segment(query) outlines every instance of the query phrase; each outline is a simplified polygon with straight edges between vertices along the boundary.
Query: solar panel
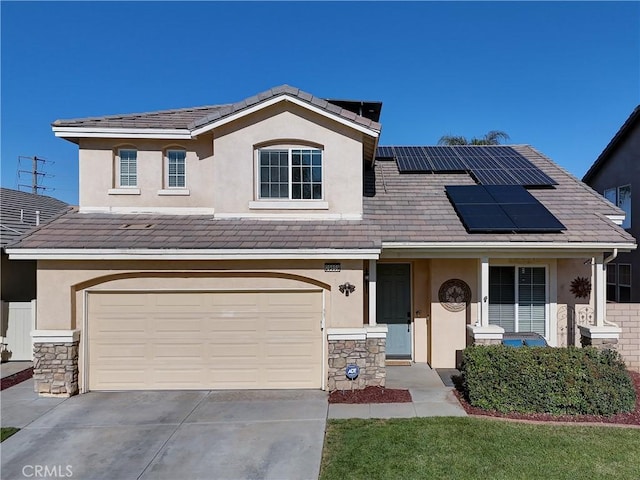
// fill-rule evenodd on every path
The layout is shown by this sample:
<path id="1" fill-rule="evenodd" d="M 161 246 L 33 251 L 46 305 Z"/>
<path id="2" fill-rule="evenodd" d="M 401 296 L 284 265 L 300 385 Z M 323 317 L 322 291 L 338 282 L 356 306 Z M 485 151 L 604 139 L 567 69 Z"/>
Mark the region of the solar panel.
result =
<path id="1" fill-rule="evenodd" d="M 518 185 L 519 183 L 508 171 L 501 169 L 479 169 L 477 170 L 473 170 L 471 173 L 478 183 L 482 185 Z"/>
<path id="2" fill-rule="evenodd" d="M 429 146 L 431 147 L 422 147 L 424 154 L 428 157 L 434 172 L 451 172 L 468 171 L 468 167 L 465 162 L 461 159 L 451 147 Z"/>
<path id="3" fill-rule="evenodd" d="M 378 146 L 376 152 L 376 157 L 379 158 L 394 158 L 395 156 L 394 152 L 394 148 L 390 146 Z"/>
<path id="4" fill-rule="evenodd" d="M 565 230 L 565 226 L 534 197 L 524 187 L 517 185 L 468 185 L 464 186 L 449 186 L 445 187 L 449 199 L 465 227 L 469 233 L 486 232 L 512 232 L 516 233 L 539 232 L 557 232 Z"/>
<path id="5" fill-rule="evenodd" d="M 428 172 L 434 171 L 429 161 L 421 147 L 406 147 L 403 146 L 399 147 L 394 147 L 394 151 L 398 161 L 399 171 L 407 171 L 415 173 Z"/>
<path id="6" fill-rule="evenodd" d="M 526 158 L 511 147 L 505 146 L 486 146 L 469 145 L 465 146 L 414 146 L 378 147 L 377 156 L 381 158 L 396 158 L 400 173 L 448 172 L 469 172 L 480 185 L 521 185 L 530 187 L 549 186 L 558 184 L 554 180 L 539 169 Z"/>

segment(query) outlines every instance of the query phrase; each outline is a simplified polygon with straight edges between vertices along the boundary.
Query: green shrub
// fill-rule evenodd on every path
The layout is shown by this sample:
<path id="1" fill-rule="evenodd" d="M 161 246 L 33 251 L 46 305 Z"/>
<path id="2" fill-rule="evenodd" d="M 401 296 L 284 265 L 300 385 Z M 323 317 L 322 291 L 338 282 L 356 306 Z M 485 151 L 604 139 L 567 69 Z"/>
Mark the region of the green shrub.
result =
<path id="1" fill-rule="evenodd" d="M 610 350 L 600 351 L 594 348 L 549 348 L 514 348 L 501 345 L 472 346 L 465 349 L 461 368 L 464 394 L 471 405 L 485 409 L 503 412 L 602 415 L 607 416 L 622 412 L 632 411 L 635 407 L 636 396 L 633 383 L 619 354 Z"/>

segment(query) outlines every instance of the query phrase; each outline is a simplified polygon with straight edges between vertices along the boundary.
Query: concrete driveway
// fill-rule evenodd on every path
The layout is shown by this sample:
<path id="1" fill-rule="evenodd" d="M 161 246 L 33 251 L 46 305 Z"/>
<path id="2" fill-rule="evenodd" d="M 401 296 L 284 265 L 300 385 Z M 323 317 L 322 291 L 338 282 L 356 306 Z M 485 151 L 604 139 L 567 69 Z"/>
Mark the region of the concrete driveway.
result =
<path id="1" fill-rule="evenodd" d="M 2 480 L 36 478 L 38 465 L 42 474 L 49 472 L 49 477 L 91 479 L 185 479 L 318 479 L 328 405 L 326 393 L 312 390 L 280 391 L 157 391 L 135 392 L 93 392 L 63 400 L 38 398 L 30 391 L 33 384 L 29 381 L 2 391 L 2 425 L 24 428 L 1 444 Z"/>

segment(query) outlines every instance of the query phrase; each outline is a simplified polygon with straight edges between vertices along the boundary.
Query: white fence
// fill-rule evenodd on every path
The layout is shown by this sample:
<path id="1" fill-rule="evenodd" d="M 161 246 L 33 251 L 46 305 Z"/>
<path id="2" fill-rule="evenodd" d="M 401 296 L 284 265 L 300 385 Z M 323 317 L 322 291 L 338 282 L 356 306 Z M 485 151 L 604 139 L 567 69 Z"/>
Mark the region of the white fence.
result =
<path id="1" fill-rule="evenodd" d="M 1 352 L 2 361 L 33 361 L 33 345 L 31 335 L 31 331 L 35 329 L 36 307 L 36 300 L 29 302 L 0 302 L 1 318 L 0 328 Z"/>

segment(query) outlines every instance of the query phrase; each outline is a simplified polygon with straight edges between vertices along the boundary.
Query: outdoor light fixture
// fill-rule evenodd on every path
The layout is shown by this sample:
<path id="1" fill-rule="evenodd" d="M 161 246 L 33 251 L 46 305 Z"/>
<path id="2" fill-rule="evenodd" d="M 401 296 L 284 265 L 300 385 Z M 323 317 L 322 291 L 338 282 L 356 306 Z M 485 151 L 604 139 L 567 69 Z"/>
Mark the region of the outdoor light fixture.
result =
<path id="1" fill-rule="evenodd" d="M 350 294 L 354 292 L 356 287 L 352 284 L 348 282 L 345 283 L 339 286 L 339 291 L 344 294 L 348 297 Z"/>

